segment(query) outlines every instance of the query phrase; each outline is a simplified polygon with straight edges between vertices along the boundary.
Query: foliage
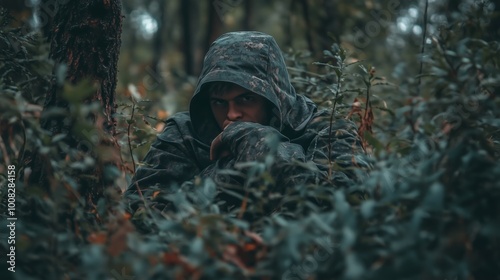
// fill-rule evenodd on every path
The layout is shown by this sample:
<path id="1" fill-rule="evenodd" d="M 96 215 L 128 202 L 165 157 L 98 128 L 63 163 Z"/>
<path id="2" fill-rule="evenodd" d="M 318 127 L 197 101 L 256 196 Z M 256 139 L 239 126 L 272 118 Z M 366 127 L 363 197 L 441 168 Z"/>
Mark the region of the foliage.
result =
<path id="1" fill-rule="evenodd" d="M 458 17 L 434 36 L 425 56 L 423 72 L 418 77 L 399 82 L 398 88 L 377 75 L 374 68 L 349 55 L 348 50 L 334 44 L 321 63 L 307 63 L 303 53 L 290 54 L 290 70 L 296 88 L 327 108 L 335 108 L 332 119 L 351 118 L 357 122 L 374 166 L 368 179 L 349 189 L 337 189 L 321 185 L 291 186 L 280 202 L 281 210 L 267 216 L 260 215 L 261 209 L 278 198 L 263 196 L 269 181 L 266 167 L 272 159 L 260 164 L 249 163 L 249 171 L 255 175 L 244 186 L 241 207 L 228 212 L 223 210 L 218 192 L 239 196 L 237 191 L 199 179 L 183 185 L 176 193 L 164 197 L 152 189 L 151 194 L 155 199 L 172 201 L 178 207 L 176 212 L 159 212 L 149 207 L 131 217 L 116 190 L 111 189 L 94 205 L 79 196 L 78 187 L 80 173 L 116 153 L 98 145 L 102 130 L 84 117 L 89 111 L 99 115 L 103 108 L 95 104 L 80 104 L 78 98 L 67 98 L 71 109 L 69 113 L 81 141 L 78 149 L 70 149 L 56 136 L 40 129 L 39 113 L 32 108 L 40 105 L 40 95 L 31 96 L 37 86 L 24 82 L 35 80 L 46 86 L 49 81 L 48 69 L 36 67 L 51 63 L 37 55 L 42 43 L 33 35 L 21 34 L 3 24 L 0 42 L 8 47 L 0 47 L 1 91 L 2 177 L 11 163 L 17 165 L 16 198 L 17 233 L 16 252 L 16 279 L 48 278 L 129 279 L 169 278 L 192 279 L 494 279 L 499 277 L 500 251 L 500 222 L 498 218 L 500 193 L 499 129 L 500 45 L 498 41 L 484 40 L 480 22 L 471 22 L 465 17 Z M 133 98 L 119 105 L 117 139 L 122 148 L 121 159 L 124 169 L 111 168 L 105 172 L 118 188 L 125 188 L 135 160 L 130 154 L 152 137 L 157 124 L 150 127 L 146 101 Z M 26 184 L 24 179 L 29 173 L 19 147 L 46 155 L 47 163 L 54 171 L 50 192 Z M 91 86 L 83 83 L 77 86 L 65 86 L 66 96 L 84 96 Z M 5 184 L 1 186 L 2 228 L 6 226 L 7 193 Z M 20 44 L 17 53 L 9 44 L 14 40 Z M 65 150 L 70 157 L 60 158 L 60 150 Z M 2 235 L 0 245 L 4 251 L 6 236 Z"/>

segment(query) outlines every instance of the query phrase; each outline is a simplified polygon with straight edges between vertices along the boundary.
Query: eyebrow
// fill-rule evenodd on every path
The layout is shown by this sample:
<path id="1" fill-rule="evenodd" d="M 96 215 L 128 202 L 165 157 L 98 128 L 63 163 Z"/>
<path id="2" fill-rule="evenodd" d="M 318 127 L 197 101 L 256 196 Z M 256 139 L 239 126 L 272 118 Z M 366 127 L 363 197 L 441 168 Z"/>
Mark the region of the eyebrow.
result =
<path id="1" fill-rule="evenodd" d="M 226 101 L 226 100 L 219 98 L 215 97 L 211 97 L 210 96 L 209 101 Z"/>

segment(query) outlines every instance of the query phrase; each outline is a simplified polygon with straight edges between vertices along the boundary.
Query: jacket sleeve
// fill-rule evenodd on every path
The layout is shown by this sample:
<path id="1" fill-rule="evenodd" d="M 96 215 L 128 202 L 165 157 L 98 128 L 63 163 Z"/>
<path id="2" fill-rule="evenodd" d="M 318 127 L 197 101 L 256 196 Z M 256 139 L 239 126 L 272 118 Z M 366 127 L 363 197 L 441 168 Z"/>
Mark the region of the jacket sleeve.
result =
<path id="1" fill-rule="evenodd" d="M 282 190 L 291 184 L 316 183 L 328 182 L 339 187 L 348 187 L 363 177 L 369 167 L 364 158 L 365 153 L 362 147 L 355 125 L 348 121 L 340 120 L 333 123 L 331 136 L 330 132 L 330 126 L 328 122 L 319 122 L 314 124 L 308 129 L 308 133 L 313 133 L 314 137 L 306 147 L 295 143 L 291 143 L 289 139 L 272 127 L 248 122 L 236 122 L 228 126 L 222 134 L 222 143 L 228 147 L 233 157 L 219 160 L 215 165 L 210 166 L 202 171 L 203 176 L 211 177 L 217 184 L 230 183 L 231 180 L 238 181 L 235 177 L 224 174 L 221 170 L 225 169 L 238 170 L 238 163 L 253 161 L 265 161 L 266 156 L 270 154 L 274 157 L 270 170 L 275 182 L 275 188 Z M 241 172 L 241 180 L 233 183 L 242 183 L 245 179 L 245 172 Z"/>
<path id="2" fill-rule="evenodd" d="M 144 205 L 145 199 L 149 204 L 149 206 L 157 208 L 164 208 L 166 202 L 153 199 L 156 197 L 161 198 L 162 196 L 155 195 L 156 190 L 167 193 L 177 191 L 180 185 L 185 181 L 190 180 L 201 171 L 200 170 L 184 143 L 184 139 L 175 122 L 168 122 L 163 132 L 157 138 L 152 144 L 141 165 L 136 171 L 127 190 L 124 195 L 128 203 L 129 211 L 133 213 L 142 205 Z"/>
<path id="3" fill-rule="evenodd" d="M 230 152 L 232 156 L 220 159 L 214 164 L 202 171 L 202 176 L 211 178 L 219 185 L 227 184 L 232 185 L 242 185 L 253 175 L 249 174 L 249 165 L 244 163 L 255 162 L 266 163 L 274 181 L 274 189 L 281 189 L 290 184 L 295 184 L 303 182 L 311 173 L 315 174 L 319 170 L 313 165 L 306 166 L 306 158 L 304 150 L 302 146 L 291 142 L 288 138 L 272 127 L 250 122 L 234 122 L 227 127 L 222 133 L 221 142 Z M 227 172 L 228 169 L 236 172 Z"/>

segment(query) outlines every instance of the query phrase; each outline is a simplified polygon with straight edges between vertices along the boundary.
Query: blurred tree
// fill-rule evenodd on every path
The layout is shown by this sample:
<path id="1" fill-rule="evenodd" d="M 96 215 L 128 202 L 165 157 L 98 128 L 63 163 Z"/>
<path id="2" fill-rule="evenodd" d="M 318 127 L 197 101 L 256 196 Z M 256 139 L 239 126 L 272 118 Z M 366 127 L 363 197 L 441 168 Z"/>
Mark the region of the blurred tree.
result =
<path id="1" fill-rule="evenodd" d="M 302 15 L 305 22 L 305 28 L 304 32 L 308 47 L 309 51 L 312 53 L 316 52 L 315 51 L 315 47 L 313 43 L 313 40 L 311 32 L 313 30 L 311 21 L 309 13 L 309 5 L 307 0 L 294 0 L 298 2 L 299 2 L 301 10 L 302 10 Z"/>
<path id="2" fill-rule="evenodd" d="M 207 53 L 208 49 L 211 44 L 217 37 L 221 35 L 223 27 L 223 23 L 220 17 L 217 12 L 212 0 L 207 0 L 208 14 L 208 22 L 207 27 L 205 33 L 205 35 L 206 33 L 203 53 Z"/>
<path id="3" fill-rule="evenodd" d="M 182 48 L 184 55 L 184 61 L 185 73 L 188 75 L 194 75 L 194 58 L 192 38 L 192 6 L 189 0 L 180 0 L 180 11 L 182 31 Z"/>
<path id="4" fill-rule="evenodd" d="M 333 40 L 337 43 L 341 42 L 340 36 L 344 33 L 344 25 L 345 19 L 343 15 L 339 11 L 338 5 L 340 4 L 335 5 L 334 1 L 323 0 L 315 7 L 320 9 L 319 13 L 320 13 L 317 38 L 319 44 L 320 50 L 329 50 Z"/>
<path id="5" fill-rule="evenodd" d="M 244 14 L 242 24 L 243 30 L 252 30 L 253 27 L 252 26 L 251 22 L 252 18 L 253 6 L 252 4 L 253 2 L 249 0 L 245 0 L 244 5 Z"/>
<path id="6" fill-rule="evenodd" d="M 159 73 L 161 69 L 159 65 L 160 65 L 162 57 L 164 46 L 164 36 L 166 32 L 165 16 L 166 10 L 166 5 L 165 1 L 157 1 L 158 5 L 158 12 L 157 19 L 158 29 L 154 36 L 153 47 L 153 57 L 151 67 L 154 73 Z M 162 77 L 159 74 L 158 76 Z"/>

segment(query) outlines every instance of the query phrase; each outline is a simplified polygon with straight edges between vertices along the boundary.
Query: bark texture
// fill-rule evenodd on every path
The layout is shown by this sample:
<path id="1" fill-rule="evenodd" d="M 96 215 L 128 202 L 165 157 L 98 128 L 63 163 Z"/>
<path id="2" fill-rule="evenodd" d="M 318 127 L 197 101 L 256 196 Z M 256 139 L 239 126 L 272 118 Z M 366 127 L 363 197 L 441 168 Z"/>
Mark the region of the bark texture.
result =
<path id="1" fill-rule="evenodd" d="M 75 149 L 83 140 L 75 135 L 75 120 L 71 117 L 68 99 L 63 97 L 62 82 L 56 78 L 61 73 L 61 69 L 65 69 L 65 83 L 76 84 L 84 80 L 89 80 L 95 89 L 90 96 L 86 97 L 82 102 L 87 103 L 98 101 L 102 104 L 104 120 L 90 113 L 88 117 L 105 135 L 99 135 L 101 144 L 113 147 L 119 148 L 114 139 L 115 131 L 115 120 L 113 116 L 115 112 L 115 91 L 117 79 L 117 65 L 121 41 L 120 37 L 122 27 L 121 0 L 101 0 L 59 1 L 43 0 L 40 5 L 41 16 L 47 17 L 43 30 L 50 44 L 50 58 L 54 60 L 54 77 L 46 97 L 41 123 L 42 128 L 50 132 L 51 136 L 62 134 L 67 135 L 64 140 L 68 147 Z M 94 169 L 79 178 L 80 194 L 89 201 L 95 203 L 102 194 L 104 189 L 110 183 L 105 181 L 104 166 L 111 162 L 100 162 L 98 158 Z M 32 161 L 32 172 L 29 182 L 43 187 L 48 190 L 55 185 L 51 164 L 45 164 L 50 161 L 41 154 L 37 154 Z M 60 159 L 69 157 L 66 151 L 61 150 Z"/>
<path id="2" fill-rule="evenodd" d="M 114 112 L 114 96 L 117 78 L 117 65 L 121 41 L 120 37 L 122 24 L 121 7 L 121 0 L 85 0 L 83 1 L 71 1 L 58 7 L 51 26 L 47 33 L 51 45 L 50 56 L 57 64 L 67 66 L 66 80 L 74 84 L 85 79 L 89 79 L 97 86 L 97 90 L 88 101 L 100 100 L 107 118 L 108 131 L 114 134 L 114 121 L 112 116 Z M 55 82 L 47 96 L 45 108 L 55 106 L 66 107 L 65 101 L 59 96 L 59 86 Z M 44 124 L 44 128 L 53 129 L 60 129 L 59 125 Z"/>

